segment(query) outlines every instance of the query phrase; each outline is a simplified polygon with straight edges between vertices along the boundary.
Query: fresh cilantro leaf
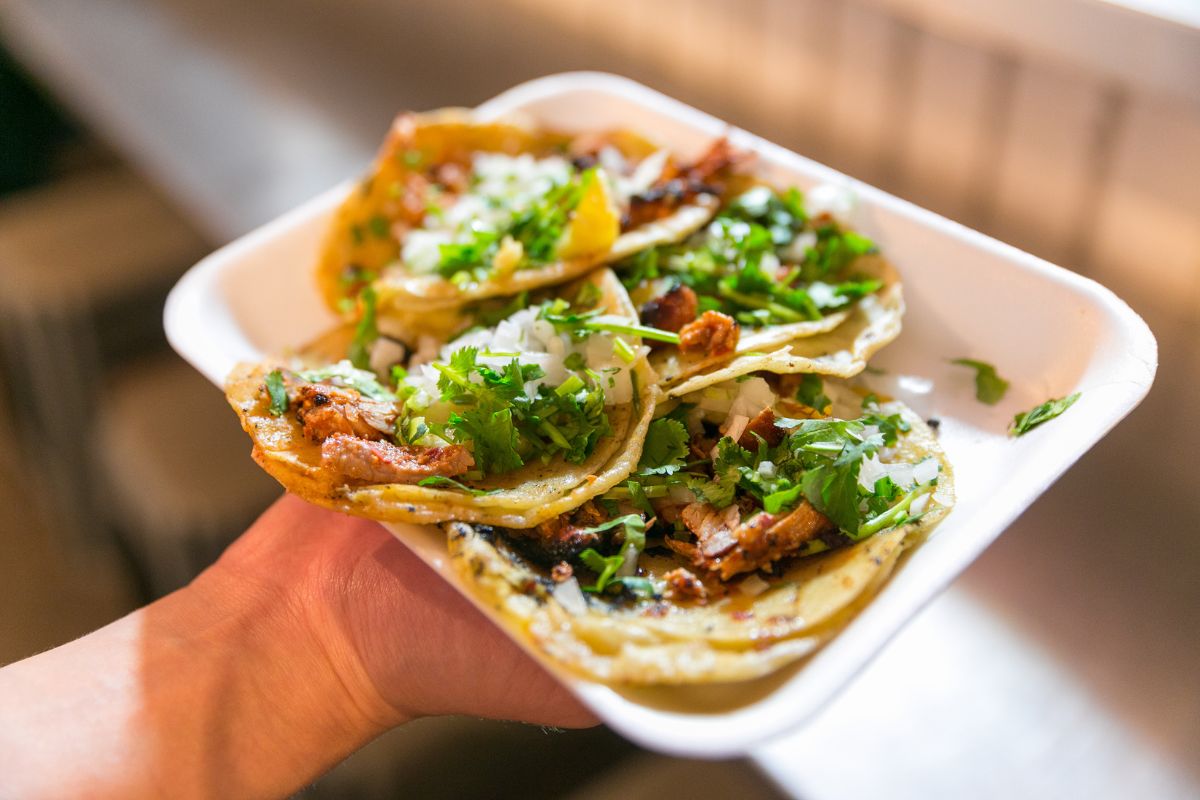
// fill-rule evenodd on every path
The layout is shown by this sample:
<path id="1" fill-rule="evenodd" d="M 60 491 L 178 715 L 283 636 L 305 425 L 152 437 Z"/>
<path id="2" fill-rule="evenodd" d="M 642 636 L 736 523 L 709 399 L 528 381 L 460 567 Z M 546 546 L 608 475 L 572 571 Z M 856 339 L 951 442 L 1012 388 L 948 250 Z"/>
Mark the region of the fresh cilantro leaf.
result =
<path id="1" fill-rule="evenodd" d="M 619 554 L 611 556 L 603 556 L 591 547 L 579 553 L 579 560 L 589 569 L 598 574 L 594 585 L 582 587 L 583 591 L 591 593 L 603 593 L 612 581 L 616 572 L 624 562 L 624 557 Z"/>
<path id="2" fill-rule="evenodd" d="M 951 361 L 951 363 L 975 369 L 976 396 L 979 401 L 989 405 L 993 405 L 999 402 L 1004 396 L 1009 386 L 1009 382 L 998 375 L 996 368 L 992 365 L 982 361 L 965 358 L 959 358 Z"/>
<path id="3" fill-rule="evenodd" d="M 790 487 L 766 495 L 763 499 L 763 508 L 768 513 L 775 514 L 786 508 L 791 508 L 799 498 L 803 490 L 803 485 L 798 483 Z"/>
<path id="4" fill-rule="evenodd" d="M 266 375 L 265 382 L 270 401 L 269 410 L 273 416 L 282 416 L 288 409 L 290 402 L 285 388 L 281 370 L 276 369 Z"/>
<path id="5" fill-rule="evenodd" d="M 381 239 L 386 239 L 390 237 L 390 227 L 386 218 L 380 215 L 375 215 L 368 220 L 367 225 L 367 230 L 375 237 Z"/>
<path id="6" fill-rule="evenodd" d="M 883 285 L 883 281 L 876 279 L 866 279 L 857 281 L 847 281 L 837 284 L 834 288 L 834 293 L 840 297 L 850 300 L 859 299 L 867 295 L 872 294 L 879 290 Z"/>
<path id="7" fill-rule="evenodd" d="M 889 415 L 875 414 L 868 414 L 859 420 L 865 425 L 873 425 L 879 429 L 885 446 L 891 446 L 895 444 L 901 433 L 908 433 L 911 429 L 911 425 L 898 413 Z"/>
<path id="8" fill-rule="evenodd" d="M 499 247 L 502 236 L 500 232 L 484 230 L 474 230 L 465 241 L 439 245 L 439 255 L 438 272 L 442 277 L 451 278 L 462 272 L 468 272 L 477 268 L 484 269 L 488 268 Z"/>
<path id="9" fill-rule="evenodd" d="M 525 464 L 518 451 L 519 439 L 511 408 L 496 411 L 474 410 L 450 414 L 449 427 L 454 431 L 456 441 L 462 442 L 471 441 L 474 446 L 473 455 L 482 472 L 489 474 L 509 472 Z"/>
<path id="10" fill-rule="evenodd" d="M 650 517 L 655 516 L 655 511 L 648 498 L 645 489 L 641 483 L 632 479 L 626 481 L 626 487 L 629 493 L 630 501 L 634 506 L 645 513 Z"/>
<path id="11" fill-rule="evenodd" d="M 725 472 L 717 474 L 710 480 L 700 476 L 692 477 L 687 483 L 687 487 L 703 501 L 708 503 L 719 509 L 726 508 L 736 500 L 736 491 L 740 476 L 739 471 L 735 468 Z"/>
<path id="12" fill-rule="evenodd" d="M 419 481 L 418 485 L 424 487 L 441 487 L 457 489 L 468 493 L 473 496 L 483 496 L 497 493 L 502 490 L 498 489 L 488 490 L 481 490 L 470 487 L 458 481 L 448 477 L 442 476 L 429 476 Z"/>
<path id="13" fill-rule="evenodd" d="M 646 526 L 645 521 L 640 514 L 628 514 L 593 527 L 581 529 L 577 532 L 583 534 L 600 533 L 620 527 L 623 531 L 623 545 L 631 544 L 640 552 L 645 549 L 645 534 Z"/>
<path id="14" fill-rule="evenodd" d="M 658 596 L 658 592 L 654 584 L 650 579 L 644 577 L 630 576 L 617 579 L 623 587 L 639 598 L 648 599 L 653 598 Z"/>
<path id="15" fill-rule="evenodd" d="M 644 283 L 660 277 L 660 272 L 658 267 L 660 248 L 647 248 L 634 255 L 617 266 L 617 270 L 622 273 L 622 283 L 628 289 L 633 289 Z"/>
<path id="16" fill-rule="evenodd" d="M 1038 426 L 1057 417 L 1067 410 L 1080 397 L 1080 393 L 1077 392 L 1064 398 L 1056 399 L 1051 399 L 1028 411 L 1016 414 L 1008 432 L 1012 437 L 1019 437 Z"/>
<path id="17" fill-rule="evenodd" d="M 911 521 L 916 518 L 909 516 L 908 512 L 913 502 L 919 497 L 933 491 L 933 481 L 915 486 L 887 510 L 863 523 L 859 529 L 851 534 L 853 539 L 857 541 L 864 539 L 882 530 Z"/>
<path id="18" fill-rule="evenodd" d="M 394 426 L 395 436 L 400 444 L 416 444 L 430 432 L 430 427 L 423 416 L 408 417 L 402 416 L 397 418 Z"/>
<path id="19" fill-rule="evenodd" d="M 824 414 L 831 408 L 831 400 L 823 391 L 823 381 L 819 375 L 812 373 L 806 373 L 801 375 L 800 381 L 794 398 L 801 404 Z"/>
<path id="20" fill-rule="evenodd" d="M 724 437 L 717 443 L 717 454 L 713 462 L 713 474 L 723 474 L 731 469 L 747 466 L 754 467 L 754 458 L 751 453 L 729 437 Z"/>
<path id="21" fill-rule="evenodd" d="M 395 400 L 394 394 L 381 384 L 374 372 L 354 367 L 347 359 L 334 364 L 319 368 L 300 372 L 300 376 L 303 380 L 314 383 L 325 382 L 350 388 L 369 398 L 379 400 Z"/>
<path id="22" fill-rule="evenodd" d="M 370 361 L 370 345 L 379 337 L 379 333 L 376 320 L 376 310 L 377 296 L 373 286 L 365 286 L 359 294 L 360 303 L 362 308 L 362 314 L 356 326 L 354 336 L 349 349 L 348 356 L 352 364 L 359 369 L 368 369 Z"/>
<path id="23" fill-rule="evenodd" d="M 595 332 L 606 332 L 631 335 L 672 344 L 678 344 L 680 340 L 679 334 L 627 321 L 621 318 L 600 316 L 598 309 L 581 312 L 569 312 L 560 304 L 548 304 L 539 314 L 539 318 L 551 322 L 557 331 L 571 333 L 574 337 L 582 339 Z"/>
<path id="24" fill-rule="evenodd" d="M 817 280 L 834 275 L 840 272 L 861 256 L 875 251 L 875 245 L 872 241 L 854 232 L 840 230 L 836 224 L 827 224 L 817 228 L 818 243 L 809 249 L 804 266 L 806 279 Z"/>
<path id="25" fill-rule="evenodd" d="M 860 526 L 858 484 L 858 474 L 861 468 L 861 459 L 840 465 L 826 464 L 804 471 L 801 483 L 805 498 L 819 511 L 828 517 L 844 531 L 851 534 L 857 532 Z"/>
<path id="26" fill-rule="evenodd" d="M 875 515 L 881 514 L 889 509 L 900 495 L 901 489 L 890 476 L 886 475 L 876 480 L 871 496 L 867 500 L 868 510 Z"/>
<path id="27" fill-rule="evenodd" d="M 612 431 L 605 409 L 605 393 L 591 373 L 588 384 L 580 375 L 571 375 L 562 386 L 556 388 L 541 384 L 532 398 L 526 392 L 525 385 L 545 376 L 542 368 L 534 364 L 521 364 L 516 357 L 499 369 L 479 362 L 479 351 L 472 347 L 464 347 L 452 354 L 446 363 L 434 363 L 433 367 L 440 373 L 438 384 L 443 400 L 471 409 L 451 416 L 445 431 L 449 438 L 459 443 L 474 442 L 476 457 L 485 473 L 506 472 L 536 458 L 546 462 L 557 454 L 573 463 L 582 463 L 594 449 L 598 441 Z"/>
<path id="28" fill-rule="evenodd" d="M 684 464 L 689 448 L 689 437 L 686 427 L 676 419 L 662 418 L 652 422 L 648 429 L 639 464 L 639 472 L 646 475 L 659 474 L 670 474 L 679 470 Z"/>
<path id="29" fill-rule="evenodd" d="M 582 353 L 576 352 L 572 352 L 565 358 L 563 363 L 566 368 L 571 370 L 580 371 L 586 369 L 586 362 Z"/>
<path id="30" fill-rule="evenodd" d="M 602 294 L 600 287 L 589 279 L 582 284 L 572 304 L 575 308 L 589 309 L 597 305 L 601 298 Z"/>

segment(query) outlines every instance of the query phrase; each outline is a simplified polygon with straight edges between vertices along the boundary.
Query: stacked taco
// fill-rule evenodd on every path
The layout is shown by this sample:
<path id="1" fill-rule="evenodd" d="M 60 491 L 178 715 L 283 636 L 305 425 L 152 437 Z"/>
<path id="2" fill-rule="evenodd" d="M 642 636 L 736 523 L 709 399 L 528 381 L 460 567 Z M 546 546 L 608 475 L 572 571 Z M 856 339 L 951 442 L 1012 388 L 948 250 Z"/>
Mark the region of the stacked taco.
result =
<path id="1" fill-rule="evenodd" d="M 904 309 L 899 276 L 872 242 L 851 228 L 835 205 L 807 201 L 798 188 L 771 186 L 722 138 L 688 161 L 630 131 L 557 132 L 519 120 L 479 123 L 464 111 L 398 117 L 369 176 L 349 192 L 328 231 L 317 266 L 317 283 L 344 323 L 316 342 L 257 364 L 241 365 L 228 379 L 227 396 L 252 439 L 255 460 L 289 490 L 316 504 L 382 521 L 442 524 L 451 558 L 465 581 L 524 637 L 567 669 L 612 684 L 687 684 L 749 679 L 803 657 L 836 633 L 885 581 L 905 549 L 925 536 L 953 505 L 952 473 L 931 429 L 903 404 L 865 389 L 860 379 L 870 357 L 899 334 Z"/>

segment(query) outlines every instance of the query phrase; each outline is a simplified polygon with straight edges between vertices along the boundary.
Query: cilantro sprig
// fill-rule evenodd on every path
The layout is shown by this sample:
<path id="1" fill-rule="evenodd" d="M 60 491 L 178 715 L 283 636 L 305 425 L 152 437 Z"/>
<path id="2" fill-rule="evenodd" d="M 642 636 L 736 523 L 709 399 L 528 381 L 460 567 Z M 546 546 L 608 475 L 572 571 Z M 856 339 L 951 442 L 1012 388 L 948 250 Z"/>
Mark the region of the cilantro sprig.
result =
<path id="1" fill-rule="evenodd" d="M 685 428 L 669 416 L 656 421 L 658 427 L 653 442 L 648 434 L 644 455 L 636 478 L 606 494 L 608 498 L 627 501 L 653 514 L 652 499 L 667 497 L 676 486 L 690 490 L 697 498 L 721 510 L 746 497 L 769 514 L 787 514 L 805 500 L 831 519 L 850 539 L 862 538 L 907 519 L 907 509 L 921 492 L 896 485 L 890 477 L 880 478 L 870 490 L 859 484 L 863 461 L 894 445 L 912 427 L 898 414 L 884 414 L 876 408 L 856 420 L 815 419 L 795 420 L 781 419 L 776 421 L 789 432 L 775 447 L 760 439 L 756 447 L 747 449 L 726 436 L 717 442 L 712 460 L 686 463 Z M 663 463 L 671 466 L 666 470 L 654 468 Z"/>
<path id="2" fill-rule="evenodd" d="M 560 298 L 544 306 L 538 317 L 551 323 L 557 331 L 570 333 L 573 337 L 581 339 L 597 332 L 604 332 L 629 335 L 677 345 L 680 341 L 679 334 L 603 315 L 602 310 L 597 308 L 585 311 L 573 311 L 566 300 Z"/>
<path id="3" fill-rule="evenodd" d="M 471 229 L 462 240 L 438 246 L 441 254 L 436 270 L 442 277 L 452 280 L 459 280 L 483 277 L 491 268 L 492 262 L 505 238 L 510 238 L 522 245 L 522 256 L 518 268 L 532 267 L 552 261 L 571 214 L 578 205 L 589 182 L 598 179 L 594 168 L 574 176 L 566 182 L 554 185 L 541 197 L 526 207 L 515 209 L 508 219 L 494 229 Z"/>
<path id="4" fill-rule="evenodd" d="M 843 228 L 827 217 L 815 222 L 805 213 L 802 195 L 795 189 L 780 194 L 760 185 L 732 200 L 705 229 L 681 244 L 663 246 L 641 252 L 619 265 L 626 287 L 632 289 L 665 276 L 696 291 L 699 311 L 718 310 L 751 327 L 816 320 L 882 288 L 882 281 L 845 275 L 856 259 L 876 250 L 871 240 Z M 795 242 L 803 234 L 813 239 L 797 261 Z"/>
<path id="5" fill-rule="evenodd" d="M 975 371 L 976 398 L 981 402 L 990 405 L 994 405 L 1004 398 L 1010 383 L 1000 376 L 993 365 L 979 360 L 964 358 L 959 358 L 951 360 L 952 364 L 968 367 Z"/>
<path id="6" fill-rule="evenodd" d="M 689 435 L 683 424 L 677 420 L 665 417 L 652 422 L 648 429 L 639 463 L 639 474 L 646 475 L 675 473 L 683 467 L 689 450 Z"/>
<path id="7" fill-rule="evenodd" d="M 282 416 L 288 409 L 290 402 L 285 386 L 281 370 L 277 369 L 268 373 L 265 378 L 265 384 L 269 398 L 269 412 L 274 416 Z"/>
<path id="8" fill-rule="evenodd" d="M 1018 413 L 1011 424 L 1009 430 L 1010 436 L 1016 437 L 1022 436 L 1037 427 L 1059 416 L 1074 404 L 1079 397 L 1081 393 L 1077 392 L 1066 397 L 1057 399 L 1051 399 L 1025 412 Z"/>
<path id="9" fill-rule="evenodd" d="M 525 385 L 544 376 L 544 371 L 537 365 L 521 364 L 517 357 L 498 368 L 479 362 L 478 348 L 465 347 L 453 352 L 447 362 L 432 365 L 440 374 L 438 384 L 442 399 L 456 407 L 439 434 L 456 443 L 472 443 L 474 456 L 485 475 L 510 472 L 536 459 L 547 461 L 559 454 L 571 463 L 582 463 L 593 451 L 598 441 L 613 431 L 605 410 L 605 393 L 594 375 L 586 371 L 581 375 L 573 372 L 559 388 L 540 384 L 534 397 L 526 393 Z"/>
<path id="10" fill-rule="evenodd" d="M 353 339 L 349 348 L 348 356 L 352 364 L 359 369 L 368 369 L 370 361 L 370 347 L 379 337 L 376 315 L 377 295 L 374 287 L 367 285 L 360 291 L 359 298 L 361 309 L 361 315 L 356 325 Z"/>

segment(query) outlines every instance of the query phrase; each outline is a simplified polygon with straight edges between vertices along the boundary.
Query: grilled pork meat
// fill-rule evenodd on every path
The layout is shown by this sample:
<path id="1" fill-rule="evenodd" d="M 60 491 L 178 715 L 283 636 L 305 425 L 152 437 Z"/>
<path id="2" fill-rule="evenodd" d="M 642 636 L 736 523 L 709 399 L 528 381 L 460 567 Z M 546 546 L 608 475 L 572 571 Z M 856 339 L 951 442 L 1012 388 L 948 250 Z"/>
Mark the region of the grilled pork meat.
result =
<path id="1" fill-rule="evenodd" d="M 585 530 L 605 522 L 605 515 L 590 501 L 574 511 L 548 520 L 530 529 L 515 529 L 511 532 L 536 543 L 536 559 L 548 563 L 574 560 L 584 549 L 597 546 L 601 539 L 601 534 Z"/>
<path id="2" fill-rule="evenodd" d="M 758 448 L 759 437 L 772 447 L 778 445 L 786 435 L 787 431 L 775 424 L 775 414 L 771 408 L 765 408 L 748 423 L 738 441 L 740 446 L 753 452 Z"/>
<path id="3" fill-rule="evenodd" d="M 733 353 L 736 349 L 740 333 L 739 325 L 732 317 L 719 312 L 710 310 L 701 315 L 698 319 L 684 326 L 680 331 L 680 349 L 683 353 L 697 356 L 714 358 L 726 356 Z"/>
<path id="4" fill-rule="evenodd" d="M 708 504 L 694 503 L 686 507 L 681 516 L 685 525 L 698 538 L 694 544 L 671 539 L 664 540 L 667 546 L 689 559 L 697 567 L 727 580 L 738 574 L 757 570 L 791 554 L 808 541 L 833 528 L 833 523 L 805 501 L 788 514 L 776 515 L 759 512 L 745 521 L 740 521 L 741 512 L 736 505 L 720 511 Z"/>
<path id="5" fill-rule="evenodd" d="M 675 601 L 686 601 L 693 600 L 702 603 L 707 599 L 707 591 L 703 583 L 690 571 L 682 567 L 670 571 L 663 576 L 666 585 L 665 594 L 666 598 Z"/>
<path id="6" fill-rule="evenodd" d="M 694 291 L 688 286 L 678 285 L 659 297 L 655 298 L 643 305 L 640 311 L 640 318 L 644 324 L 666 331 L 676 332 L 696 319 L 698 299 Z"/>
<path id="7" fill-rule="evenodd" d="M 741 155 L 734 151 L 727 140 L 723 138 L 718 140 L 694 163 L 677 170 L 664 170 L 663 176 L 645 191 L 630 198 L 630 209 L 622 223 L 623 229 L 627 230 L 666 217 L 681 205 L 701 194 L 718 194 L 720 189 L 716 185 L 719 174 L 741 159 Z"/>
<path id="8" fill-rule="evenodd" d="M 336 434 L 342 434 L 365 439 L 378 440 L 385 439 L 391 435 L 397 412 L 393 403 L 364 397 L 356 392 L 321 383 L 305 383 L 296 388 L 292 395 L 297 407 L 297 418 L 302 425 L 304 434 L 313 441 L 321 442 Z"/>
<path id="9" fill-rule="evenodd" d="M 369 440 L 342 433 L 335 433 L 324 440 L 321 447 L 321 462 L 343 478 L 370 483 L 395 483 L 414 484 L 425 478 L 436 476 L 453 477 L 463 474 L 474 466 L 474 459 L 468 450 L 460 444 L 434 447 L 398 446 L 383 440 Z"/>

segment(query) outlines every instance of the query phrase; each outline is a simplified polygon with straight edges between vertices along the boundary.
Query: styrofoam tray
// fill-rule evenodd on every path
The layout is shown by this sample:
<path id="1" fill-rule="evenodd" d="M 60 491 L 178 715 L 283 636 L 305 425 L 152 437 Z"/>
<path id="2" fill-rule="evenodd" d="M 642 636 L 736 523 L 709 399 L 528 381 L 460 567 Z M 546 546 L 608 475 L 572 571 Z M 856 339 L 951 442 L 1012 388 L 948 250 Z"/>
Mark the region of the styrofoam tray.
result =
<path id="1" fill-rule="evenodd" d="M 857 198 L 854 221 L 901 270 L 908 307 L 903 334 L 873 362 L 889 371 L 926 377 L 936 384 L 930 407 L 918 410 L 941 419 L 940 438 L 956 471 L 957 506 L 932 539 L 911 553 L 882 591 L 842 633 L 810 659 L 769 678 L 747 684 L 624 692 L 577 678 L 541 660 L 611 727 L 649 748 L 707 758 L 732 755 L 807 720 L 849 680 L 923 604 L 945 587 L 1063 472 L 1141 401 L 1152 383 L 1157 363 L 1157 343 L 1141 319 L 1106 288 L 824 167 L 624 78 L 595 73 L 570 73 L 534 80 L 501 94 L 475 110 L 480 119 L 520 111 L 551 127 L 572 130 L 632 127 L 688 156 L 725 132 L 737 147 L 757 152 L 762 175 L 784 185 L 841 184 Z M 324 225 L 349 187 L 347 182 L 205 258 L 180 280 L 167 302 L 164 325 L 173 347 L 218 387 L 234 364 L 306 342 L 335 321 L 319 298 L 311 274 Z M 1006 425 L 1016 411 L 1079 390 L 1082 398 L 1064 416 L 1016 441 L 1006 436 Z M 961 355 L 993 362 L 1013 384 L 1003 403 L 991 408 L 975 401 L 971 371 L 946 364 Z M 394 524 L 390 530 L 457 587 L 438 529 Z"/>

